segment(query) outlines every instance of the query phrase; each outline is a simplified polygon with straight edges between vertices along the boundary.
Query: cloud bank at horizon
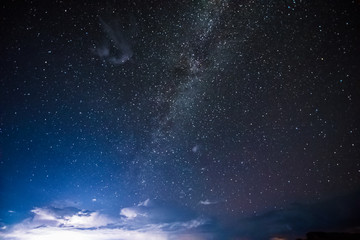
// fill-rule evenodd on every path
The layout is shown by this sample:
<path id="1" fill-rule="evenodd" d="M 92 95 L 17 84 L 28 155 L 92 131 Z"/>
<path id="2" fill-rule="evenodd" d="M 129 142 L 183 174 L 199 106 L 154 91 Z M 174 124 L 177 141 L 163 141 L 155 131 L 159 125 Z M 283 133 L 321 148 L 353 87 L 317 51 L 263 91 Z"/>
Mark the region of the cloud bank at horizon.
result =
<path id="1" fill-rule="evenodd" d="M 197 230 L 206 224 L 206 219 L 177 219 L 175 217 L 166 221 L 153 221 L 153 216 L 159 209 L 150 209 L 148 199 L 137 206 L 124 208 L 120 212 L 120 216 L 114 217 L 109 216 L 98 211 L 93 211 L 81 210 L 75 207 L 56 208 L 51 206 L 34 208 L 31 212 L 33 216 L 11 226 L 7 226 L 0 234 L 0 238 L 6 240 L 46 240 L 50 239 L 55 240 L 62 239 L 93 240 L 153 240 L 192 239 L 196 240 L 209 239 L 213 239 L 212 234 Z"/>

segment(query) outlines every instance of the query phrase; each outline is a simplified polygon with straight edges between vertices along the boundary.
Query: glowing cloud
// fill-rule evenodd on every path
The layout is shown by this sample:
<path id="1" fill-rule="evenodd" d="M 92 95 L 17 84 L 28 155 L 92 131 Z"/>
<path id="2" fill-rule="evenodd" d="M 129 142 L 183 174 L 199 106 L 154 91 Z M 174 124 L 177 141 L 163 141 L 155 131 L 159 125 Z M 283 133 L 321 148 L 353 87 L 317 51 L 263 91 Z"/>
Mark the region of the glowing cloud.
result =
<path id="1" fill-rule="evenodd" d="M 0 239 L 7 240 L 61 240 L 65 239 L 88 240 L 150 240 L 193 239 L 208 239 L 209 234 L 204 238 L 204 233 L 197 232 L 198 228 L 207 223 L 202 219 L 192 219 L 181 221 L 159 222 L 152 223 L 149 219 L 152 219 L 147 211 L 150 200 L 146 200 L 135 207 L 123 208 L 120 212 L 121 217 L 111 217 L 98 211 L 89 211 L 83 210 L 73 207 L 57 208 L 53 207 L 35 208 L 31 211 L 32 217 L 12 226 L 5 226 L 0 233 Z M 143 211 L 137 211 L 140 206 Z M 132 221 L 135 217 L 137 221 Z"/>

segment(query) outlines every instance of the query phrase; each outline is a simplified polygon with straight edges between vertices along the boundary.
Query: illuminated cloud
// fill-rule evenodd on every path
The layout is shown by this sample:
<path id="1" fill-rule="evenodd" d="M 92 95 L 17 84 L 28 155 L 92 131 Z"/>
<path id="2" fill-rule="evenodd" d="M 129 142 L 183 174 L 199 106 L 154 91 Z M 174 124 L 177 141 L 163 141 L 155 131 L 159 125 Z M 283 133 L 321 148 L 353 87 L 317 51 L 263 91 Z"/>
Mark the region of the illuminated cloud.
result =
<path id="1" fill-rule="evenodd" d="M 107 228 L 99 229 L 84 229 L 65 227 L 52 227 L 46 226 L 42 227 L 27 229 L 16 229 L 8 233 L 2 234 L 0 236 L 5 240 L 50 240 L 48 239 L 55 240 L 73 239 L 80 240 L 113 240 L 117 239 L 126 240 L 162 240 L 169 239 L 165 233 L 153 231 L 154 232 L 146 231 L 119 229 L 120 228 L 114 229 Z"/>
<path id="2" fill-rule="evenodd" d="M 135 209 L 129 208 L 123 208 L 120 213 L 120 215 L 121 215 L 129 219 L 133 219 L 137 217 L 138 215 L 137 211 Z"/>
<path id="3" fill-rule="evenodd" d="M 211 234 L 198 230 L 206 224 L 206 220 L 200 218 L 183 220 L 176 221 L 175 215 L 171 217 L 172 221 L 152 221 L 155 218 L 150 214 L 163 211 L 160 208 L 148 207 L 150 200 L 146 200 L 134 207 L 124 208 L 119 212 L 121 216 L 115 217 L 111 217 L 98 211 L 89 211 L 83 210 L 73 207 L 58 208 L 52 207 L 34 208 L 31 212 L 34 216 L 12 226 L 5 226 L 0 233 L 0 239 L 7 240 L 61 240 L 65 239 L 88 240 L 152 240 L 193 239 L 198 240 L 211 238 Z"/>

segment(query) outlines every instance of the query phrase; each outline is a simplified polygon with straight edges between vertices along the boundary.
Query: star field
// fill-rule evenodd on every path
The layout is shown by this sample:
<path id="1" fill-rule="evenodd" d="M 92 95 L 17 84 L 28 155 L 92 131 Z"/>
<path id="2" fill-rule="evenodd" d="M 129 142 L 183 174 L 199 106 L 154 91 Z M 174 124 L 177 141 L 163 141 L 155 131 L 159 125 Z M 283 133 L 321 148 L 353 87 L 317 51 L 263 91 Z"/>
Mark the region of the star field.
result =
<path id="1" fill-rule="evenodd" d="M 60 208 L 72 206 L 113 215 L 118 213 L 130 219 L 152 215 L 147 210 L 156 206 L 177 206 L 200 216 L 217 219 L 217 229 L 236 229 L 239 219 L 262 219 L 263 214 L 290 210 L 294 203 L 312 206 L 323 202 L 334 203 L 333 199 L 358 192 L 360 184 L 359 109 L 360 6 L 358 1 L 236 1 L 228 0 L 186 1 L 112 1 L 95 3 L 66 1 L 42 2 L 25 1 L 21 3 L 8 1 L 1 3 L 1 26 L 0 137 L 0 171 L 1 178 L 0 223 L 7 227 L 28 217 L 30 210 L 37 216 L 65 216 Z M 218 237 L 206 235 L 195 239 L 225 239 L 245 235 L 250 239 L 265 239 L 278 232 L 272 229 L 263 236 L 255 235 L 256 230 Z M 302 229 L 294 227 L 289 230 L 303 234 L 318 224 L 314 219 L 314 224 Z M 78 212 L 78 217 L 99 216 L 89 212 Z M 302 211 L 316 212 L 313 207 L 302 207 Z M 57 207 L 44 210 L 34 208 L 44 206 Z M 145 221 L 161 221 L 155 217 Z"/>

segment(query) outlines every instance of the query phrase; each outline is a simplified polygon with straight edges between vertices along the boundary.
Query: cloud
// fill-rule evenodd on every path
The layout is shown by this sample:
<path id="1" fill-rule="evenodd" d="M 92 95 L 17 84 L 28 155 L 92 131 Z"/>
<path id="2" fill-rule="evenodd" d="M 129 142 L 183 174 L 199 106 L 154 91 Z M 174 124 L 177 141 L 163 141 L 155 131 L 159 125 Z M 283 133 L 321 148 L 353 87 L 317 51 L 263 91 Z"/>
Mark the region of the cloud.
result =
<path id="1" fill-rule="evenodd" d="M 36 228 L 40 226 L 61 227 L 91 228 L 96 228 L 109 225 L 115 223 L 115 220 L 99 212 L 95 211 L 88 211 L 82 210 L 72 207 L 61 208 L 51 207 L 46 207 L 42 208 L 35 208 L 30 212 L 34 215 L 31 219 L 27 219 L 20 224 L 17 225 L 17 227 L 23 226 L 29 228 Z"/>
<path id="2" fill-rule="evenodd" d="M 6 234 L 1 234 L 2 239 L 7 240 L 7 239 L 16 240 L 62 240 L 66 239 L 87 240 L 147 240 L 165 240 L 170 238 L 167 235 L 161 232 L 155 232 L 157 231 L 149 232 L 150 231 L 145 232 L 136 230 L 116 229 L 102 228 L 104 229 L 88 229 L 68 228 L 64 228 L 44 226 L 45 227 L 41 227 L 29 229 L 18 229 Z"/>
<path id="3" fill-rule="evenodd" d="M 124 216 L 129 219 L 133 219 L 137 217 L 138 215 L 137 211 L 135 209 L 129 208 L 123 208 L 120 213 L 120 215 Z"/>
<path id="4" fill-rule="evenodd" d="M 149 240 L 153 239 L 162 240 L 175 240 L 190 239 L 194 240 L 223 239 L 247 239 L 251 240 L 274 239 L 295 239 L 304 235 L 308 232 L 317 230 L 336 231 L 355 229 L 360 226 L 360 216 L 353 212 L 358 212 L 360 199 L 360 192 L 313 204 L 294 204 L 287 209 L 272 211 L 256 216 L 239 219 L 227 219 L 227 223 L 220 223 L 219 220 L 207 218 L 186 208 L 164 202 L 147 199 L 133 206 L 122 208 L 116 216 L 110 216 L 99 211 L 92 211 L 81 209 L 77 207 L 58 207 L 51 206 L 35 208 L 31 210 L 32 217 L 12 225 L 0 224 L 0 240 L 56 240 L 61 239 L 92 240 Z M 205 200 L 201 204 L 209 205 L 216 202 Z"/>
<path id="5" fill-rule="evenodd" d="M 146 199 L 145 201 L 139 203 L 138 206 L 149 206 L 150 202 L 150 199 Z"/>
<path id="6" fill-rule="evenodd" d="M 101 24 L 105 33 L 106 33 L 107 37 L 110 42 L 99 47 L 92 49 L 93 53 L 101 58 L 105 59 L 111 63 L 115 65 L 125 64 L 124 63 L 130 60 L 133 55 L 133 52 L 130 44 L 127 40 L 122 31 L 121 31 L 119 26 L 112 26 L 101 19 L 100 20 Z"/>
<path id="7" fill-rule="evenodd" d="M 92 211 L 84 210 L 74 207 L 67 207 L 61 208 L 49 206 L 47 207 L 38 207 L 31 210 L 32 217 L 26 219 L 19 223 L 8 226 L 4 226 L 0 232 L 0 239 L 7 240 L 56 240 L 60 239 L 93 240 L 149 240 L 154 239 L 159 240 L 192 239 L 196 240 L 205 239 L 212 239 L 212 233 L 204 230 L 208 220 L 201 218 L 184 218 L 179 214 L 180 217 L 175 216 L 179 213 L 175 206 L 173 212 L 165 210 L 160 206 L 152 203 L 148 199 L 133 207 L 123 208 L 120 212 L 120 216 L 111 217 L 98 211 Z M 156 219 L 164 213 L 173 215 L 166 218 Z"/>
<path id="8" fill-rule="evenodd" d="M 252 240 L 269 239 L 272 237 L 284 236 L 290 239 L 294 239 L 304 235 L 310 231 L 345 231 L 351 229 L 359 229 L 360 225 L 360 216 L 353 212 L 358 212 L 360 200 L 360 192 L 346 195 L 311 204 L 294 204 L 285 209 L 270 211 L 261 215 L 251 217 L 238 220 L 235 224 L 225 231 L 232 232 L 232 236 L 242 236 Z"/>
<path id="9" fill-rule="evenodd" d="M 211 201 L 207 199 L 203 201 L 198 202 L 200 203 L 198 204 L 205 205 L 211 205 L 216 204 L 219 202 L 217 201 Z"/>
<path id="10" fill-rule="evenodd" d="M 93 50 L 93 53 L 102 58 L 107 57 L 110 55 L 110 52 L 109 48 L 105 46 L 102 46 Z"/>

